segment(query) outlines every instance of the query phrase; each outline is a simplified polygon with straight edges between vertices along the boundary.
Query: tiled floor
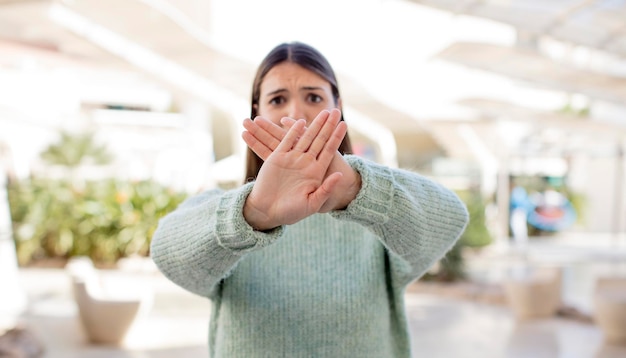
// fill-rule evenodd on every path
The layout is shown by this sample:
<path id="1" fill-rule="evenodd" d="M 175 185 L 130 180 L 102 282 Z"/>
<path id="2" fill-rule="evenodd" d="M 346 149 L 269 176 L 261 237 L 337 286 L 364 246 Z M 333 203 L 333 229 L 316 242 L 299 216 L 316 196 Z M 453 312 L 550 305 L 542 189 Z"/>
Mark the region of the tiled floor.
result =
<path id="1" fill-rule="evenodd" d="M 159 358 L 173 357 L 184 358 L 207 357 L 206 346 L 210 305 L 206 300 L 186 293 L 155 273 L 141 275 L 142 284 L 148 284 L 155 293 L 152 309 L 133 326 L 123 347 L 106 347 L 87 344 L 76 314 L 76 308 L 71 298 L 69 279 L 63 270 L 45 269 L 22 269 L 20 273 L 20 279 L 29 297 L 30 308 L 20 321 L 32 330 L 43 342 L 47 351 L 46 358 Z M 560 318 L 522 322 L 517 322 L 506 306 L 479 304 L 422 294 L 408 293 L 406 300 L 412 339 L 414 357 L 479 357 L 484 358 L 517 357 L 540 358 L 544 357 L 573 358 L 609 358 L 626 357 L 626 347 L 604 345 L 602 334 L 596 326 Z"/>
<path id="2" fill-rule="evenodd" d="M 128 334 L 126 341 L 122 347 L 115 347 L 89 344 L 77 316 L 77 309 L 73 300 L 69 277 L 64 270 L 52 269 L 22 269 L 20 273 L 20 278 L 29 298 L 29 307 L 21 319 L 21 324 L 31 329 L 42 342 L 46 350 L 45 358 L 166 358 L 173 357 L 182 358 L 207 357 L 208 318 L 210 311 L 210 303 L 206 300 L 188 293 L 170 283 L 158 273 L 108 276 L 109 285 L 120 279 L 120 287 L 127 288 L 129 283 L 141 283 L 141 288 L 153 290 L 154 295 L 148 311 L 135 322 Z"/>
<path id="3" fill-rule="evenodd" d="M 560 318 L 533 320 L 519 322 L 514 319 L 507 307 L 472 303 L 425 296 L 408 296 L 407 300 L 409 320 L 412 334 L 412 344 L 415 357 L 473 357 L 498 358 L 502 357 L 517 358 L 591 358 L 626 357 L 626 347 L 612 347 L 604 346 L 601 332 L 593 325 Z"/>

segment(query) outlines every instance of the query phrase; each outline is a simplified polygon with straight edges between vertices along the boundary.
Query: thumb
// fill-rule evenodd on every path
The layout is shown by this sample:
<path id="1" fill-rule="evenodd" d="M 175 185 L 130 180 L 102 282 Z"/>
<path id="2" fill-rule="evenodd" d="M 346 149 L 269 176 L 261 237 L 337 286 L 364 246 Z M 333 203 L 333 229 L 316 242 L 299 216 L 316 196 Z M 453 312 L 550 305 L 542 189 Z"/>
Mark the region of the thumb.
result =
<path id="1" fill-rule="evenodd" d="M 316 211 L 319 211 L 323 205 L 330 197 L 334 189 L 339 183 L 343 175 L 341 172 L 335 172 L 330 175 L 323 181 L 321 186 L 316 189 L 309 197 L 311 201 L 311 205 L 316 208 Z"/>

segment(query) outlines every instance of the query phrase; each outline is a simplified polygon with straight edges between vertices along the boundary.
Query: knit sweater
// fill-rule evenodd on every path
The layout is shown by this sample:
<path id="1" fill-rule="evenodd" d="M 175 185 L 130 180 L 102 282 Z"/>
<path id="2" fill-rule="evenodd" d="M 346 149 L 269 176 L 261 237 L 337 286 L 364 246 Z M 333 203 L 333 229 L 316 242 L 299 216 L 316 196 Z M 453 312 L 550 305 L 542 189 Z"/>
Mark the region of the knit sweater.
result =
<path id="1" fill-rule="evenodd" d="M 242 213 L 244 203 L 253 186 L 253 181 L 230 191 L 214 189 L 188 199 L 160 221 L 151 243 L 151 256 L 166 277 L 187 290 L 213 300 L 213 309 L 210 320 L 209 349 L 211 358 L 297 357 L 377 357 L 410 357 L 410 344 L 404 302 L 404 292 L 407 285 L 419 277 L 451 248 L 463 231 L 468 219 L 466 208 L 453 192 L 420 175 L 400 169 L 391 169 L 355 156 L 347 155 L 344 159 L 361 174 L 362 188 L 346 209 L 323 214 L 315 214 L 293 225 L 279 227 L 265 232 L 255 231 L 245 220 Z"/>

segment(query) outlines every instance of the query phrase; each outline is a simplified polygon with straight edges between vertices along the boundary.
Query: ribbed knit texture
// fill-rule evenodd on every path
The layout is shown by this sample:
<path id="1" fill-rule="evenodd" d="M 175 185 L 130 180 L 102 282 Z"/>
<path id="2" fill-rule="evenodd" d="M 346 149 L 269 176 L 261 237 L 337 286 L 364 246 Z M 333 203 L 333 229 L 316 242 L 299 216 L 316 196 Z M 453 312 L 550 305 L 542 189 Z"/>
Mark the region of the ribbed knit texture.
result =
<path id="1" fill-rule="evenodd" d="M 298 357 L 377 357 L 410 357 L 410 345 L 403 299 L 405 286 L 420 276 L 449 250 L 463 231 L 468 219 L 466 208 L 453 192 L 420 175 L 399 169 L 390 169 L 355 156 L 345 156 L 346 160 L 362 175 L 362 190 L 346 210 L 314 215 L 293 225 L 277 228 L 269 232 L 254 231 L 242 216 L 243 205 L 254 184 L 250 183 L 231 191 L 212 190 L 189 199 L 176 210 L 162 219 L 152 239 L 151 255 L 160 270 L 172 281 L 191 292 L 207 297 L 213 301 L 210 329 L 209 348 L 211 358 Z"/>

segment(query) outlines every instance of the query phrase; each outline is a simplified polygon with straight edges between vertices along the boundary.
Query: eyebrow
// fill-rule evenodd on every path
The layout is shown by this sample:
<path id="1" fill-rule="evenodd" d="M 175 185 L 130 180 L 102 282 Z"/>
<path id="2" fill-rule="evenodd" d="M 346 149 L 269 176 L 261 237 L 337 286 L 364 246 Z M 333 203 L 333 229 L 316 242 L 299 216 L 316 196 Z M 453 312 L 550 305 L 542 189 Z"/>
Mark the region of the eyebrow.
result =
<path id="1" fill-rule="evenodd" d="M 306 87 L 302 87 L 301 90 L 321 90 L 323 91 L 324 89 L 322 87 L 318 86 L 304 86 Z"/>
<path id="2" fill-rule="evenodd" d="M 282 92 L 286 92 L 288 90 L 284 89 L 278 89 L 276 90 L 275 90 L 266 94 L 266 96 L 272 96 Z"/>
<path id="3" fill-rule="evenodd" d="M 307 91 L 314 90 L 319 90 L 323 91 L 324 90 L 322 87 L 318 86 L 305 86 L 300 89 L 301 90 Z M 283 88 L 281 88 L 270 92 L 265 95 L 270 96 L 271 96 L 275 95 L 279 93 L 286 92 L 287 90 Z"/>

